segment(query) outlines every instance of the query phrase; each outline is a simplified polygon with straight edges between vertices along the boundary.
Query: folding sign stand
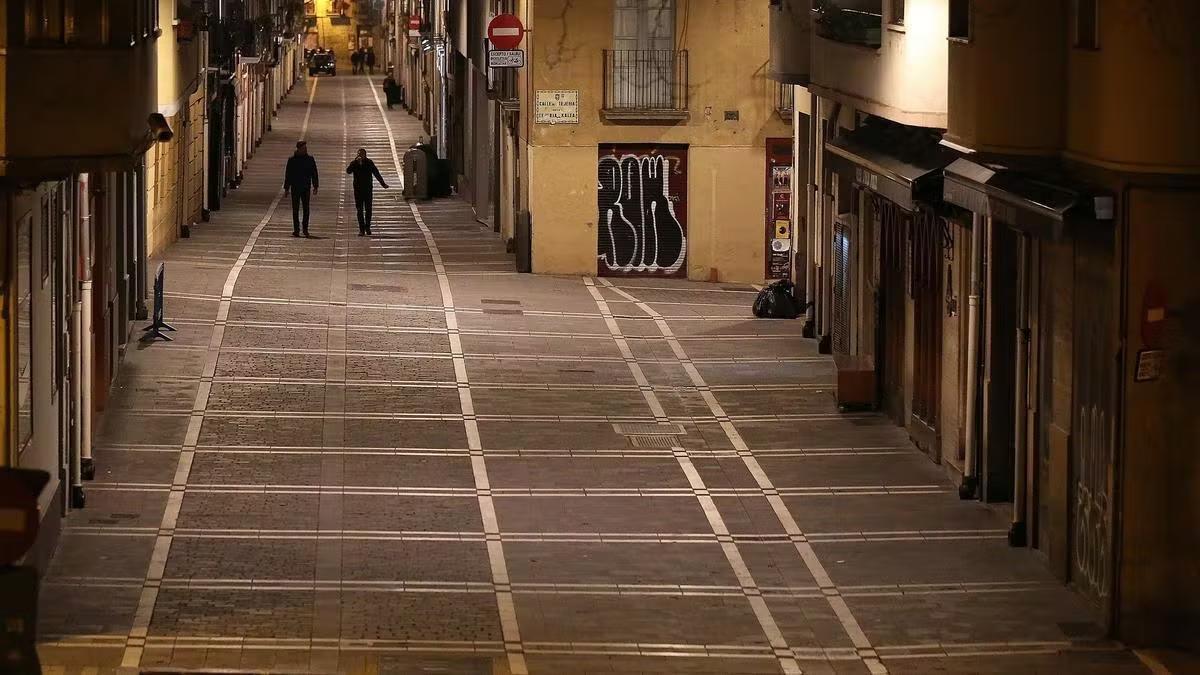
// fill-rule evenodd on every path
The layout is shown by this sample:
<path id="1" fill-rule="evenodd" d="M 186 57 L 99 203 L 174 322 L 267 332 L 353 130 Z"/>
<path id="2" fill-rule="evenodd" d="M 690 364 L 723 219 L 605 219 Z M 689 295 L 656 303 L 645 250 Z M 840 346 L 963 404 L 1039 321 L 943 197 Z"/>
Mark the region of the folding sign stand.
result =
<path id="1" fill-rule="evenodd" d="M 165 265 L 161 262 L 155 275 L 154 288 L 154 303 L 152 324 L 144 328 L 145 335 L 141 339 L 148 342 L 157 338 L 167 341 L 174 341 L 162 331 L 174 332 L 176 329 L 165 322 L 164 315 L 165 271 Z"/>

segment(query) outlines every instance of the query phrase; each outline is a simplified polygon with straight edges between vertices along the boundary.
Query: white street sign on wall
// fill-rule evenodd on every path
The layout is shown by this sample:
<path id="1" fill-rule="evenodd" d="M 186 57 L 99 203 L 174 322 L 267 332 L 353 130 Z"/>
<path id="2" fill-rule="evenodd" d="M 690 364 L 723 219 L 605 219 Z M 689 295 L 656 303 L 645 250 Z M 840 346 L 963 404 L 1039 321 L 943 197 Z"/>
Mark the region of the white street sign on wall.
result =
<path id="1" fill-rule="evenodd" d="M 536 94 L 536 101 L 535 122 L 539 124 L 579 124 L 579 90 L 538 90 Z"/>
<path id="2" fill-rule="evenodd" d="M 517 49 L 512 50 L 492 50 L 488 52 L 488 66 L 491 68 L 521 68 L 525 66 L 525 54 L 523 50 Z"/>

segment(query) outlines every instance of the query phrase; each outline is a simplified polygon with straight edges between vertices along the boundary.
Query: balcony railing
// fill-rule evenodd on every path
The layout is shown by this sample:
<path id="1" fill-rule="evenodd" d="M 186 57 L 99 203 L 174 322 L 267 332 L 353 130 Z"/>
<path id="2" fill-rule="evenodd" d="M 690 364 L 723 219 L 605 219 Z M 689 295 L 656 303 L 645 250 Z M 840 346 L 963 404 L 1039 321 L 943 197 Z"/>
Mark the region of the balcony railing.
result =
<path id="1" fill-rule="evenodd" d="M 608 119 L 651 119 L 682 120 L 688 117 L 688 54 L 686 50 L 605 50 L 603 115 Z"/>
<path id="2" fill-rule="evenodd" d="M 814 7 L 813 24 L 817 35 L 826 39 L 845 43 L 877 48 L 881 45 L 883 25 L 882 8 L 879 1 L 850 1 L 844 2 L 835 2 L 823 1 Z"/>
<path id="3" fill-rule="evenodd" d="M 773 82 L 774 104 L 774 109 L 781 119 L 785 121 L 792 121 L 794 114 L 794 107 L 795 87 L 794 85 L 777 82 Z"/>

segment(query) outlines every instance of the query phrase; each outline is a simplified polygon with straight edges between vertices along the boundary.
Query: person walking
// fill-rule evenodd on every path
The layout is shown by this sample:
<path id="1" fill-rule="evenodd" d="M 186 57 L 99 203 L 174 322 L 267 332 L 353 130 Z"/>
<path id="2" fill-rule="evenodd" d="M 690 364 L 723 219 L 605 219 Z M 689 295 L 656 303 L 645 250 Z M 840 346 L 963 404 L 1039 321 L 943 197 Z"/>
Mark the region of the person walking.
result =
<path id="1" fill-rule="evenodd" d="M 370 75 L 375 75 L 376 55 L 372 47 L 368 47 L 364 58 Z"/>
<path id="2" fill-rule="evenodd" d="M 302 231 L 305 237 L 309 237 L 310 203 L 310 194 L 317 194 L 319 186 L 319 177 L 315 159 L 307 153 L 306 141 L 297 141 L 295 153 L 288 159 L 285 170 L 284 194 L 291 196 L 293 220 L 293 237 L 299 237 Z M 303 219 L 301 222 L 301 207 L 303 211 Z"/>
<path id="3" fill-rule="evenodd" d="M 393 109 L 394 105 L 400 102 L 400 88 L 396 81 L 392 75 L 388 75 L 385 79 L 382 86 L 384 90 L 388 109 Z"/>
<path id="4" fill-rule="evenodd" d="M 353 184 L 355 204 L 359 226 L 359 236 L 372 235 L 371 226 L 373 191 L 373 179 L 378 180 L 379 184 L 385 189 L 389 187 L 382 177 L 375 163 L 368 158 L 364 148 L 359 148 L 356 157 L 346 169 L 346 173 L 353 175 Z"/>
<path id="5" fill-rule="evenodd" d="M 361 50 L 356 50 L 351 53 L 352 74 L 357 74 L 361 71 L 363 54 L 362 54 Z"/>

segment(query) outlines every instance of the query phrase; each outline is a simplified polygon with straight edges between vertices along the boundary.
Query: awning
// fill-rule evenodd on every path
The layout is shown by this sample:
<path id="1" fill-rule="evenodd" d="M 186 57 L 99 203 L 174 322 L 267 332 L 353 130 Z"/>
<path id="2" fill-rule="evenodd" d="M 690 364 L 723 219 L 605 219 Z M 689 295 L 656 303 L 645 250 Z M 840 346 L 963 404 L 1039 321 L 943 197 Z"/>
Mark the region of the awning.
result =
<path id="1" fill-rule="evenodd" d="M 1070 185 L 1066 182 L 993 164 L 983 164 L 961 157 L 946 167 L 943 195 L 945 201 L 982 215 L 986 215 L 1033 235 L 1053 239 L 1061 239 L 1071 221 L 1112 220 L 1112 196 L 1104 193 Z"/>
<path id="2" fill-rule="evenodd" d="M 880 195 L 906 210 L 913 211 L 918 201 L 937 205 L 942 201 L 943 169 L 960 155 L 938 144 L 936 138 L 922 131 L 899 139 L 895 133 L 886 132 L 882 133 L 866 128 L 826 141 L 826 164 L 833 170 L 850 176 L 856 185 Z"/>

